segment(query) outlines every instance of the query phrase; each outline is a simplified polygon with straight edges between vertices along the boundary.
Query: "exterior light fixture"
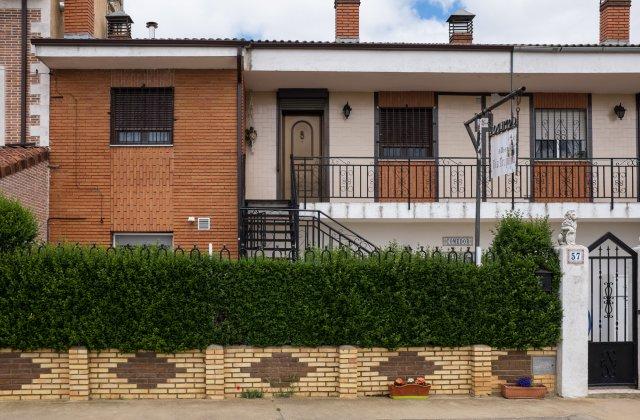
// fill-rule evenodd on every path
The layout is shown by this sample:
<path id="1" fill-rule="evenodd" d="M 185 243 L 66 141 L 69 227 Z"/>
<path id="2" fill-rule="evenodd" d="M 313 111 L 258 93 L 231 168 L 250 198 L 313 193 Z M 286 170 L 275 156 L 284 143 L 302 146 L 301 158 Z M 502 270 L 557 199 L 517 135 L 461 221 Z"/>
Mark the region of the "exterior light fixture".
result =
<path id="1" fill-rule="evenodd" d="M 352 107 L 350 106 L 348 102 L 344 105 L 344 106 L 342 111 L 345 118 L 345 119 L 349 119 L 350 116 L 352 111 Z"/>
<path id="2" fill-rule="evenodd" d="M 547 270 L 543 269 L 538 269 L 535 273 L 542 289 L 544 292 L 551 293 L 553 289 L 553 273 Z"/>
<path id="3" fill-rule="evenodd" d="M 614 111 L 616 115 L 620 120 L 624 119 L 626 112 L 626 108 L 620 102 L 620 104 L 615 106 L 614 109 Z"/>
<path id="4" fill-rule="evenodd" d="M 245 130 L 245 140 L 250 148 L 252 148 L 256 140 L 257 140 L 258 134 L 254 127 L 251 127 Z"/>

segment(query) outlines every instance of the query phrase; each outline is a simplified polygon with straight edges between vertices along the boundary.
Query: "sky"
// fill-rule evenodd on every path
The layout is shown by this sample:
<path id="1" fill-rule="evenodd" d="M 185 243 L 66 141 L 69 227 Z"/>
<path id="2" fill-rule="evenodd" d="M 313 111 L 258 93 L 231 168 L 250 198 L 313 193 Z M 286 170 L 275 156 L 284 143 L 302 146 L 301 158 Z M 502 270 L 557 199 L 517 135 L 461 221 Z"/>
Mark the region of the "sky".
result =
<path id="1" fill-rule="evenodd" d="M 455 9 L 464 8 L 476 14 L 475 24 L 475 43 L 598 43 L 599 0 L 361 0 L 361 42 L 448 42 L 447 18 Z M 134 37 L 143 38 L 149 36 L 144 23 L 151 20 L 159 23 L 157 38 L 234 38 L 282 40 L 330 41 L 334 39 L 334 0 L 124 0 L 125 11 L 134 19 Z M 633 6 L 632 11 L 632 42 L 640 43 L 640 6 Z"/>

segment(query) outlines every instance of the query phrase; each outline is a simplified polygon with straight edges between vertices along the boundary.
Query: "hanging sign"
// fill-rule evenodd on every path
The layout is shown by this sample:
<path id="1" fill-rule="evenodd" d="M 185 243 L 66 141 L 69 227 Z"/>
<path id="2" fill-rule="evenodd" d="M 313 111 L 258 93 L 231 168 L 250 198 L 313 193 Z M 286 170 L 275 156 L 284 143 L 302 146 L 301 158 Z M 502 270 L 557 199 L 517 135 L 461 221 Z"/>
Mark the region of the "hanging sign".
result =
<path id="1" fill-rule="evenodd" d="M 515 173 L 517 169 L 518 123 L 517 117 L 492 126 L 490 143 L 491 147 L 491 175 L 492 179 Z"/>

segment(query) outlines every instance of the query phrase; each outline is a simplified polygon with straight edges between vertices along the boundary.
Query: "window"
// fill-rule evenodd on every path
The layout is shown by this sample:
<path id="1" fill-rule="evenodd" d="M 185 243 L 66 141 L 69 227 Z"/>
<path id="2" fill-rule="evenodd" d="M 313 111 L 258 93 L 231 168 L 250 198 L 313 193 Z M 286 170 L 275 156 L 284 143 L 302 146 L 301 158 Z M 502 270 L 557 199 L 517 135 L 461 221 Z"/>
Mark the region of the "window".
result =
<path id="1" fill-rule="evenodd" d="M 583 109 L 537 109 L 535 112 L 536 123 L 535 152 L 535 157 L 541 159 L 548 159 L 555 158 L 566 159 L 587 158 L 587 122 L 586 111 Z"/>
<path id="2" fill-rule="evenodd" d="M 434 157 L 433 136 L 433 108 L 380 108 L 379 141 L 379 157 L 387 159 L 430 158 Z"/>
<path id="3" fill-rule="evenodd" d="M 169 145 L 173 143 L 174 101 L 174 95 L 173 88 L 113 88 L 111 100 L 111 124 L 112 128 L 111 139 L 111 144 L 118 145 Z"/>
<path id="4" fill-rule="evenodd" d="M 164 246 L 170 249 L 173 247 L 173 234 L 167 233 L 115 233 L 113 236 L 113 244 L 115 247 L 124 246 Z"/>

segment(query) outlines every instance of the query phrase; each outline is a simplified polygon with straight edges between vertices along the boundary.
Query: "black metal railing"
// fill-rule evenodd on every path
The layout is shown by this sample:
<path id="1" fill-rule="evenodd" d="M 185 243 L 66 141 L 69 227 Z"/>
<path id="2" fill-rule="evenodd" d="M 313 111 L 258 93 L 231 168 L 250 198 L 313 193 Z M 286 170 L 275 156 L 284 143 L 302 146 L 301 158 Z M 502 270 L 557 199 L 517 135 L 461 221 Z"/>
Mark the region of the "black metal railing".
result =
<path id="1" fill-rule="evenodd" d="M 254 256 L 258 253 L 292 260 L 299 259 L 305 249 L 345 249 L 367 256 L 377 250 L 376 246 L 352 230 L 320 211 L 313 210 L 278 208 L 245 208 L 241 209 L 243 222 L 241 248 L 247 257 Z"/>
<path id="2" fill-rule="evenodd" d="M 476 192 L 476 158 L 400 159 L 383 159 L 356 157 L 327 157 L 303 158 L 291 157 L 292 191 L 296 203 L 306 204 L 314 202 L 369 200 L 379 202 L 403 202 L 407 203 L 462 200 L 467 201 L 475 199 L 479 193 L 485 201 L 526 202 L 607 202 L 613 207 L 616 202 L 638 201 L 640 160 L 633 158 L 555 159 L 518 159 L 515 174 L 492 178 L 489 159 L 482 159 L 482 171 L 481 190 Z"/>

